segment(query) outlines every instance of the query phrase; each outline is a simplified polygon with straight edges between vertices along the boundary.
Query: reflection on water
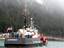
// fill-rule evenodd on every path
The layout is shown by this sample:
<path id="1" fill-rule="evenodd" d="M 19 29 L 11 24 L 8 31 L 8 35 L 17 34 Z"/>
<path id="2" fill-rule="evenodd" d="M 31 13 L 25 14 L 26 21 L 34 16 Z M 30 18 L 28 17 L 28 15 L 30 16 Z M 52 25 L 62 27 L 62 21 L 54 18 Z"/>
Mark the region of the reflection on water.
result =
<path id="1" fill-rule="evenodd" d="M 16 46 L 10 46 L 12 47 L 8 46 L 10 47 L 0 47 L 1 48 L 35 48 L 33 47 L 28 47 Z"/>
<path id="2" fill-rule="evenodd" d="M 14 46 L 4 47 L 0 47 L 1 48 L 64 48 L 64 41 L 48 41 L 48 42 L 47 46 L 44 46 L 40 47 L 42 46 L 38 46 L 32 47 L 34 46 L 29 47 L 29 46 L 24 47 L 20 46 Z M 0 42 L 0 44 L 1 44 L 1 43 Z"/>
<path id="3" fill-rule="evenodd" d="M 18 47 L 18 46 L 15 46 L 15 47 L 0 47 L 0 48 L 43 48 L 43 47 L 22 47 L 20 46 Z M 45 47 L 44 47 L 45 48 Z"/>

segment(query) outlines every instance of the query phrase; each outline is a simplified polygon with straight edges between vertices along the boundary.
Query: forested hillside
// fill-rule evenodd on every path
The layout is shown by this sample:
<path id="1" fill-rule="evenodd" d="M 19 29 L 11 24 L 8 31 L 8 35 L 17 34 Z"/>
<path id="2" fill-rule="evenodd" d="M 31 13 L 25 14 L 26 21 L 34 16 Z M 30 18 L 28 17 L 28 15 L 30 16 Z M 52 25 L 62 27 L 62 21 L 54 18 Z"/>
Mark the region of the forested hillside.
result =
<path id="1" fill-rule="evenodd" d="M 32 16 L 34 18 L 34 24 L 35 24 L 35 26 L 37 27 L 37 29 L 39 29 L 39 32 L 45 33 L 46 35 L 53 35 L 53 36 L 64 36 L 64 14 L 63 14 L 64 11 L 58 7 L 58 9 L 54 7 L 57 7 L 57 6 L 53 6 L 52 7 L 49 5 L 49 3 L 51 4 L 49 1 L 51 0 L 47 1 L 47 4 L 43 5 L 43 7 L 39 4 L 35 2 L 32 2 L 32 4 L 29 3 L 27 4 L 28 5 L 28 9 L 30 13 L 30 16 Z M 2 0 L 0 1 L 0 32 L 5 32 L 6 28 L 9 26 L 13 26 L 14 29 L 14 31 L 17 31 L 19 28 L 22 28 L 24 24 L 24 14 L 23 14 L 24 5 L 25 5 L 23 0 L 21 1 L 21 6 L 20 3 L 19 4 L 17 0 L 12 0 L 10 1 L 10 0 Z M 45 2 L 46 3 L 46 2 Z M 53 4 L 52 4 L 53 5 Z M 53 8 L 52 8 L 53 7 Z M 59 9 L 60 9 L 60 10 Z"/>

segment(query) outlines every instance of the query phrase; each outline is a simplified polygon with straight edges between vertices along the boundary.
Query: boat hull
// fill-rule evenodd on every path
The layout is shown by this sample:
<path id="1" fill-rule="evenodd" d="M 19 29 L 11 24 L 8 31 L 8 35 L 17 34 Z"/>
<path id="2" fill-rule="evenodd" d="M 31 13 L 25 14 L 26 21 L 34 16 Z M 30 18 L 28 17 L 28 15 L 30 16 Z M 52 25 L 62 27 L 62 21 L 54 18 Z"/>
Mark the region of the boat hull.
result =
<path id="1" fill-rule="evenodd" d="M 43 45 L 43 44 L 40 40 L 39 38 L 23 38 L 19 39 L 6 39 L 5 42 L 5 46 L 17 46 L 15 45 L 20 46 L 32 46 Z"/>

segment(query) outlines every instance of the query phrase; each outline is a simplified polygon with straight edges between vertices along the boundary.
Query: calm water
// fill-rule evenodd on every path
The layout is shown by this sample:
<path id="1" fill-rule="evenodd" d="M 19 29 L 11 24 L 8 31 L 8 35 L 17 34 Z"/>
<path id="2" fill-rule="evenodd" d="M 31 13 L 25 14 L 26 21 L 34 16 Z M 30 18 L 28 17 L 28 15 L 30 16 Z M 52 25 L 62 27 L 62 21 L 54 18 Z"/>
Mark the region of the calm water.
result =
<path id="1" fill-rule="evenodd" d="M 5 46 L 1 47 L 0 45 L 0 48 L 59 48 L 64 48 L 64 42 L 62 41 L 49 41 L 47 46 L 37 47 L 39 46 L 33 47 L 23 47 L 19 46 L 19 47 L 18 46 L 12 47 L 3 47 Z M 1 45 L 1 41 L 0 43 Z"/>

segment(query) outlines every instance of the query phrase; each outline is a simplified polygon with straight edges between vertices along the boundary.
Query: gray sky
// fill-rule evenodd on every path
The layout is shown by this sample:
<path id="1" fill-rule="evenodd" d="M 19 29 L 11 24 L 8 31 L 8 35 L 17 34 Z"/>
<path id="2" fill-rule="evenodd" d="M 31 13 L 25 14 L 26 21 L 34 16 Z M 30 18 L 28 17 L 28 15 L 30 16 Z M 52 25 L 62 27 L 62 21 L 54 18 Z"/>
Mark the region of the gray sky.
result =
<path id="1" fill-rule="evenodd" d="M 64 12 L 63 14 L 64 10 L 64 0 L 0 0 L 0 4 L 1 2 L 7 5 L 8 4 L 10 4 L 16 6 L 20 6 L 20 7 L 24 6 L 25 2 L 24 4 L 25 1 L 28 2 L 28 5 L 31 9 L 36 10 L 38 11 L 36 12 L 40 11 L 40 13 L 44 13 L 42 12 L 47 13 L 48 13 L 53 16 L 64 16 Z"/>
<path id="2" fill-rule="evenodd" d="M 25 1 L 26 1 L 27 4 L 27 9 L 30 10 L 30 14 L 33 14 L 33 16 L 35 16 L 41 25 L 41 26 L 47 24 L 48 25 L 54 24 L 55 25 L 55 24 L 60 24 L 60 25 L 63 25 L 64 23 L 63 22 L 64 22 L 64 0 L 0 0 L 0 8 L 3 8 L 5 10 L 4 6 L 3 5 L 7 6 L 7 5 L 12 5 L 17 7 L 20 8 L 20 9 L 23 8 L 22 10 L 24 9 L 24 6 L 25 6 Z M 44 24 L 43 23 L 44 22 Z M 51 22 L 49 23 L 49 22 Z M 50 23 L 52 23 L 50 24 Z M 54 23 L 55 22 L 55 23 Z M 58 26 L 59 26 L 59 25 Z"/>

